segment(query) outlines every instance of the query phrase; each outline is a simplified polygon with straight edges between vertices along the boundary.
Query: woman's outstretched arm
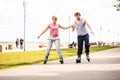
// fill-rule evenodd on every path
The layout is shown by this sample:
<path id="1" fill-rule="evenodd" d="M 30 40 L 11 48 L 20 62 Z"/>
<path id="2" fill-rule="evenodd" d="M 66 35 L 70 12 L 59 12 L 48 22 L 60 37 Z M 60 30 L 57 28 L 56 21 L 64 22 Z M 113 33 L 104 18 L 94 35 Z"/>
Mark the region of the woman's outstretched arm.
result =
<path id="1" fill-rule="evenodd" d="M 65 30 L 71 28 L 71 26 L 67 27 L 59 26 L 60 28 Z"/>
<path id="2" fill-rule="evenodd" d="M 48 25 L 44 31 L 43 29 L 43 32 L 37 37 L 39 38 L 49 29 Z"/>

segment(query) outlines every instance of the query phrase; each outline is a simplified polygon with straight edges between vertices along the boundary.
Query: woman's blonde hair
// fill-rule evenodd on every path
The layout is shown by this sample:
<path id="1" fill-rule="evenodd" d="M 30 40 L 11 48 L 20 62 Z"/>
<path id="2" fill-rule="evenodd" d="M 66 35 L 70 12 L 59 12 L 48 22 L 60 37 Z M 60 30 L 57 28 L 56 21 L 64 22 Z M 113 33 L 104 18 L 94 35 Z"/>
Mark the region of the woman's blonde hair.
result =
<path id="1" fill-rule="evenodd" d="M 53 19 L 57 20 L 57 17 L 56 16 L 52 16 L 52 20 Z"/>

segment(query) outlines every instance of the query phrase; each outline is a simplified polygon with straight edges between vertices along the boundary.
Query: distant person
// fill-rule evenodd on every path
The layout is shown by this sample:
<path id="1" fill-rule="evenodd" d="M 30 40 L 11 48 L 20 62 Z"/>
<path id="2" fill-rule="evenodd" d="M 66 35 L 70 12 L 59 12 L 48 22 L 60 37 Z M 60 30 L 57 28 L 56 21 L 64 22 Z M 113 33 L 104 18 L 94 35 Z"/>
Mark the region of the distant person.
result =
<path id="1" fill-rule="evenodd" d="M 19 45 L 19 39 L 17 37 L 15 44 L 16 42 L 16 48 L 20 48 L 18 47 Z"/>
<path id="2" fill-rule="evenodd" d="M 64 63 L 62 55 L 60 48 L 60 44 L 59 33 L 59 28 L 64 29 L 64 30 L 69 28 L 71 27 L 64 27 L 56 23 L 57 22 L 57 18 L 58 17 L 54 16 L 52 18 L 52 23 L 49 24 L 46 28 L 38 37 L 39 38 L 49 29 L 50 29 L 50 33 L 48 39 L 48 43 L 45 57 L 44 64 L 46 64 L 48 59 L 48 57 L 50 53 L 51 48 L 53 43 L 55 44 L 56 48 L 58 54 L 60 59 L 60 63 L 63 64 Z"/>
<path id="3" fill-rule="evenodd" d="M 8 50 L 7 46 L 6 45 L 5 50 Z"/>
<path id="4" fill-rule="evenodd" d="M 89 40 L 89 35 L 87 30 L 87 26 L 88 27 L 91 33 L 94 34 L 92 30 L 90 25 L 88 23 L 86 19 L 82 18 L 81 19 L 81 14 L 78 12 L 77 11 L 74 15 L 76 19 L 76 20 L 72 26 L 72 30 L 73 32 L 76 28 L 77 33 L 78 45 L 77 57 L 78 56 L 76 60 L 76 63 L 81 63 L 81 58 L 83 47 L 83 43 L 85 40 L 85 48 L 86 58 L 88 61 L 89 63 L 90 61 L 90 57 L 89 56 L 90 48 L 89 50 L 90 45 Z"/>
<path id="5" fill-rule="evenodd" d="M 21 37 L 20 42 L 20 49 L 23 49 L 23 43 L 24 41 Z"/>

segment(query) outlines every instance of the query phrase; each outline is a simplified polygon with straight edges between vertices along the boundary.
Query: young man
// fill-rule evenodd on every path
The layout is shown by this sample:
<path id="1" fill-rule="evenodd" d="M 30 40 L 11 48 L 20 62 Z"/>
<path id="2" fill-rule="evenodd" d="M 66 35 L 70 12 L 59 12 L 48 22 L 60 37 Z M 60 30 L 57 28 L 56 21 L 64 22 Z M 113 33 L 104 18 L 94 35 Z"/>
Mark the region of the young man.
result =
<path id="1" fill-rule="evenodd" d="M 78 58 L 76 59 L 76 63 L 81 63 L 81 56 L 83 48 L 83 42 L 85 42 L 85 48 L 86 58 L 88 61 L 89 62 L 90 62 L 89 51 L 90 53 L 89 46 L 90 48 L 89 40 L 89 36 L 86 26 L 87 26 L 91 33 L 94 34 L 91 28 L 91 27 L 85 19 L 81 18 L 81 14 L 78 12 L 77 11 L 74 15 L 76 19 L 75 23 L 72 25 L 72 31 L 74 31 L 76 27 L 77 34 L 78 44 L 78 50 L 77 54 Z"/>
<path id="2" fill-rule="evenodd" d="M 64 63 L 63 60 L 62 54 L 60 49 L 60 45 L 59 32 L 59 28 L 66 30 L 67 29 L 71 27 L 64 27 L 58 24 L 57 23 L 57 18 L 58 17 L 54 16 L 52 18 L 52 23 L 49 24 L 46 28 L 38 37 L 39 38 L 49 29 L 50 29 L 50 33 L 48 39 L 48 43 L 45 57 L 44 64 L 46 64 L 48 59 L 48 57 L 50 53 L 51 48 L 53 43 L 55 44 L 56 48 L 58 54 L 60 59 L 60 63 L 63 64 Z"/>

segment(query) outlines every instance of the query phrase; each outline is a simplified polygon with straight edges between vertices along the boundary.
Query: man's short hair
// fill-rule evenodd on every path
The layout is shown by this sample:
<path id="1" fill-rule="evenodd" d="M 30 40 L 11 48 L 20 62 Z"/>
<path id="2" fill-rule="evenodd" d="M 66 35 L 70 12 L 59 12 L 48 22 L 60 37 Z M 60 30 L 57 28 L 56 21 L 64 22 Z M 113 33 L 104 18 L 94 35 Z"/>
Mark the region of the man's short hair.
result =
<path id="1" fill-rule="evenodd" d="M 80 12 L 77 12 L 73 15 L 76 16 L 81 16 Z"/>

